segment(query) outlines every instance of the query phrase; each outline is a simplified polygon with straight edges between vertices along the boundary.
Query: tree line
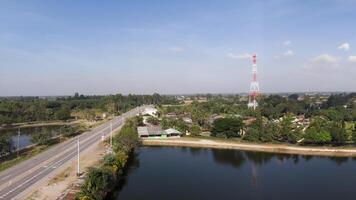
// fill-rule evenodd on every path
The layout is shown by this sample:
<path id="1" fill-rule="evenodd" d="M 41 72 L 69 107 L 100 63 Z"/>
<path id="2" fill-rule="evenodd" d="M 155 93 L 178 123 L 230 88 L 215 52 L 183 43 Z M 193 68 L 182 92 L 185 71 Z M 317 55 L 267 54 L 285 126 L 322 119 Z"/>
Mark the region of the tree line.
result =
<path id="1" fill-rule="evenodd" d="M 78 110 L 84 110 L 97 109 L 110 114 L 117 114 L 125 112 L 135 107 L 145 104 L 156 104 L 154 105 L 177 103 L 176 98 L 169 96 L 162 96 L 158 94 L 148 95 L 122 95 L 120 94 L 104 96 L 84 96 L 77 93 L 73 96 L 68 97 L 46 98 L 33 97 L 1 98 L 0 101 L 0 125 L 7 124 L 39 121 L 62 120 L 67 120 L 72 118 L 71 112 Z"/>

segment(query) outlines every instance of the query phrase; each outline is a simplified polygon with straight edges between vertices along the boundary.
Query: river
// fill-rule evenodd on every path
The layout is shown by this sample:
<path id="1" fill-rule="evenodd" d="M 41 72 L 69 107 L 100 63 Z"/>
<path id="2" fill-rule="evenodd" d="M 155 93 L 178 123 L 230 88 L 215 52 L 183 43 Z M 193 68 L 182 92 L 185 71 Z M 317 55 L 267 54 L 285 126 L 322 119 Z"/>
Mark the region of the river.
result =
<path id="1" fill-rule="evenodd" d="M 352 158 L 308 156 L 254 152 L 235 150 L 228 150 L 193 148 L 153 147 L 142 147 L 136 151 L 135 159 L 129 170 L 127 177 L 118 190 L 117 200 L 132 200 L 143 199 L 148 200 L 167 199 L 172 200 L 193 199 L 216 200 L 221 199 L 225 200 L 248 199 L 286 199 L 290 200 L 297 199 L 344 199 L 356 199 L 356 159 Z"/>

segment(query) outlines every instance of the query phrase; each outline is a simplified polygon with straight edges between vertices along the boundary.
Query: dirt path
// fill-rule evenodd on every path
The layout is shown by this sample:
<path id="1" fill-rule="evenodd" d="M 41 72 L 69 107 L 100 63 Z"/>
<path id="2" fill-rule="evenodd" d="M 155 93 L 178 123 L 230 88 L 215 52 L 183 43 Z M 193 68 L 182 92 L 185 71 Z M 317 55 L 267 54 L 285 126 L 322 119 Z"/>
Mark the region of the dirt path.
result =
<path id="1" fill-rule="evenodd" d="M 334 156 L 345 157 L 356 157 L 356 148 L 344 148 L 322 147 L 305 147 L 297 146 L 282 144 L 262 144 L 246 143 L 235 141 L 222 140 L 210 139 L 186 138 L 176 138 L 172 139 L 150 139 L 142 140 L 143 145 L 150 146 L 174 146 L 197 147 L 219 148 L 224 149 L 235 149 L 251 151 L 256 151 L 278 153 L 299 154 L 306 155 Z"/>

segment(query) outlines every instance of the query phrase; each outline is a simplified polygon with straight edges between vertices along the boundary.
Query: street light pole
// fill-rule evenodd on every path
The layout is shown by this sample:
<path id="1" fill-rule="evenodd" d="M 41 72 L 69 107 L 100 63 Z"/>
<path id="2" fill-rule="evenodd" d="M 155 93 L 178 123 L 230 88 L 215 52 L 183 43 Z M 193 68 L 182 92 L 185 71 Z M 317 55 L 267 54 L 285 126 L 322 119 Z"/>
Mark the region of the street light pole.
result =
<path id="1" fill-rule="evenodd" d="M 112 122 L 110 122 L 110 147 L 112 150 L 112 141 L 113 143 L 112 138 L 113 140 L 112 135 Z"/>
<path id="2" fill-rule="evenodd" d="M 17 144 L 17 157 L 19 157 L 19 153 L 20 147 L 19 147 L 20 133 L 20 127 L 18 130 Z"/>
<path id="3" fill-rule="evenodd" d="M 78 135 L 77 144 L 77 155 L 78 153 L 77 158 L 77 176 L 81 175 L 80 174 L 80 146 L 79 137 Z"/>

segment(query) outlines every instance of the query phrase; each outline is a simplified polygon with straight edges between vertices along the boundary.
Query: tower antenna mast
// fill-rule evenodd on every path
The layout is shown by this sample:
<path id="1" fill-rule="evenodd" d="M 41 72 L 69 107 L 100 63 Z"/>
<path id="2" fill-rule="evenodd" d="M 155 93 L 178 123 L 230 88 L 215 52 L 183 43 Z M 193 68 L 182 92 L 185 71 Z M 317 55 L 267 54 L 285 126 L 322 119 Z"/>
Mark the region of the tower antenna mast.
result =
<path id="1" fill-rule="evenodd" d="M 250 89 L 248 105 L 249 108 L 253 108 L 255 110 L 258 105 L 257 101 L 257 97 L 259 94 L 259 84 L 257 81 L 257 73 L 256 54 L 253 54 L 252 57 L 252 80 L 250 84 Z"/>

